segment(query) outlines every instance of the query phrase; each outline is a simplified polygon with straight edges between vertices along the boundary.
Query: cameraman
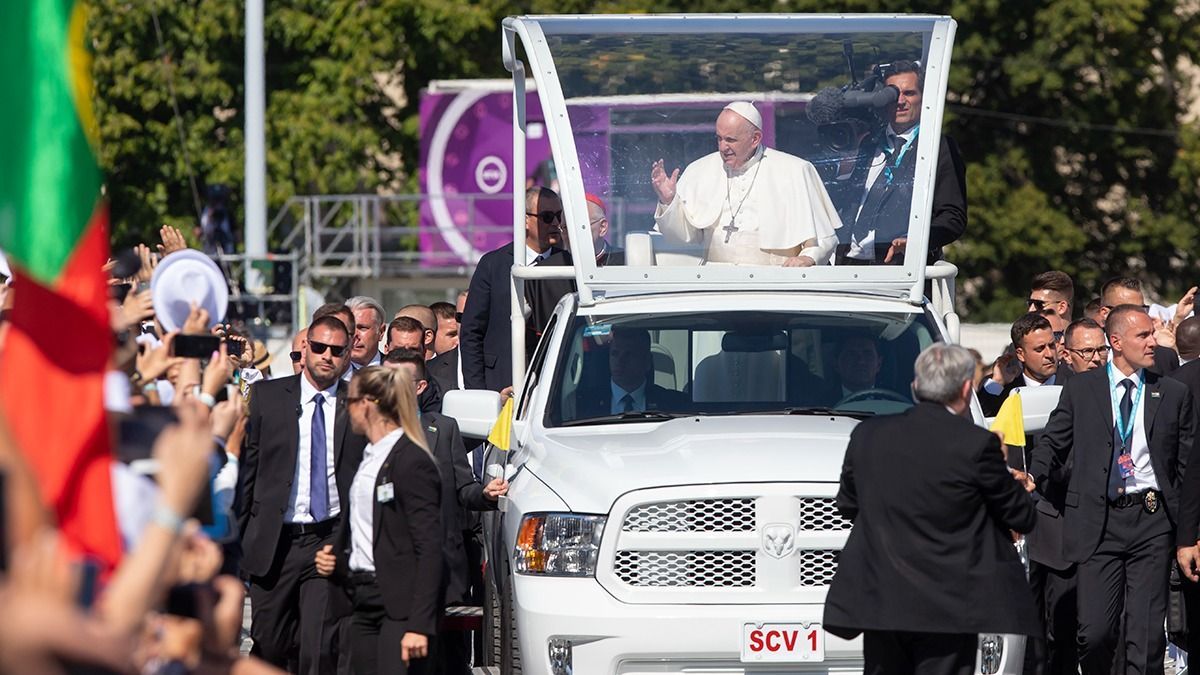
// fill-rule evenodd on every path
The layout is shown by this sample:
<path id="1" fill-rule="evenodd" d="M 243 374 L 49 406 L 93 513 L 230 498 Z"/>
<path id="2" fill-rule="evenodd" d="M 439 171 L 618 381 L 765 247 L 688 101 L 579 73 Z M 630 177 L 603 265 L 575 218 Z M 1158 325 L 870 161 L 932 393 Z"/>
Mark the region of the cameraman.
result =
<path id="1" fill-rule="evenodd" d="M 885 85 L 894 86 L 899 92 L 897 100 L 886 109 L 889 124 L 862 149 L 851 180 L 863 186 L 863 191 L 839 205 L 839 214 L 844 225 L 838 232 L 840 241 L 836 251 L 836 265 L 903 264 L 906 246 L 919 134 L 924 74 L 920 66 L 912 61 L 898 60 L 886 67 Z M 965 231 L 967 218 L 965 168 L 956 144 L 946 136 L 941 136 L 934 190 L 928 261 L 932 263 L 942 258 L 942 247 L 960 238 Z"/>

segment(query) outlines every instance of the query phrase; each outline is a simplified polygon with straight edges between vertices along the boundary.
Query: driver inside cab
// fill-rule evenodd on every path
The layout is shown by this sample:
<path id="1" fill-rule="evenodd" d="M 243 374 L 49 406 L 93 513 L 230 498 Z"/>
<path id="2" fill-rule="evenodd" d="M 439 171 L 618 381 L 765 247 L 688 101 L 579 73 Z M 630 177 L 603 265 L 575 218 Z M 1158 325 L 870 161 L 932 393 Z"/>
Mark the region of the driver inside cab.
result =
<path id="1" fill-rule="evenodd" d="M 875 339 L 868 334 L 854 333 L 837 342 L 834 364 L 834 370 L 826 380 L 823 399 L 827 405 L 834 405 L 860 392 L 878 388 L 877 380 L 882 364 L 882 359 Z"/>

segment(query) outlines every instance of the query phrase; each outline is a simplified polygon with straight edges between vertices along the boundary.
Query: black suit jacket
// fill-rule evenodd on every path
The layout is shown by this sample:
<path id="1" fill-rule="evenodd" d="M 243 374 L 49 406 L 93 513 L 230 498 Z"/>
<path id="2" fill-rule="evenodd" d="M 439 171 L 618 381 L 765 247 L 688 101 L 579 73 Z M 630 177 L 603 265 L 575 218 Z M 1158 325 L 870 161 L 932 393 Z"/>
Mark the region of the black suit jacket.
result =
<path id="1" fill-rule="evenodd" d="M 381 467 L 376 482 L 376 497 L 373 501 L 373 560 L 387 618 L 403 625 L 405 630 L 430 636 L 435 635 L 440 617 L 444 542 L 439 471 L 431 454 L 404 436 L 393 447 Z M 336 566 L 333 579 L 345 585 L 349 574 L 348 560 L 351 552 L 350 507 L 341 513 L 336 533 Z M 384 502 L 379 501 L 378 488 L 391 483 L 395 497 Z"/>
<path id="2" fill-rule="evenodd" d="M 1027 532 L 1035 525 L 1034 501 L 1008 473 L 996 436 L 934 403 L 921 403 L 901 414 L 866 419 L 853 430 L 845 456 L 837 502 L 841 512 L 854 524 L 826 598 L 824 622 L 832 634 L 850 638 L 865 630 L 947 633 L 992 632 L 1037 635 L 1041 627 L 1024 572 L 1008 530 Z"/>
<path id="3" fill-rule="evenodd" d="M 1185 472 L 1181 488 L 1179 516 L 1177 520 L 1177 546 L 1194 546 L 1200 537 L 1200 471 L 1192 466 L 1192 470 Z M 1193 360 L 1179 367 L 1169 377 L 1184 384 L 1192 396 L 1193 405 L 1198 407 L 1193 416 L 1200 416 L 1200 360 Z"/>
<path id="4" fill-rule="evenodd" d="M 1041 490 L 1047 481 L 1066 482 L 1063 512 L 1064 552 L 1069 562 L 1081 562 L 1090 557 L 1100 543 L 1107 514 L 1108 474 L 1112 463 L 1114 422 L 1107 367 L 1076 374 L 1065 386 L 1057 407 L 1052 414 L 1034 452 L 1030 472 Z M 1143 419 L 1152 465 L 1168 517 L 1176 524 L 1180 514 L 1180 487 L 1191 449 L 1196 421 L 1191 394 L 1182 383 L 1144 370 Z"/>
<path id="5" fill-rule="evenodd" d="M 843 195 L 838 208 L 844 227 L 838 230 L 843 243 L 848 243 L 850 234 L 860 228 L 863 233 L 875 228 L 877 233 L 876 244 L 885 255 L 893 237 L 906 236 L 913 193 L 913 181 L 918 153 L 914 144 L 894 172 L 892 182 L 888 185 L 881 174 L 859 210 L 863 192 L 856 190 L 840 190 L 830 193 Z M 933 199 L 928 258 L 929 263 L 942 259 L 942 247 L 959 239 L 965 232 L 967 221 L 965 166 L 956 143 L 949 137 L 941 136 Z M 862 148 L 862 157 L 850 179 L 851 185 L 865 185 L 870 167 L 876 153 L 877 143 Z M 877 248 L 876 263 L 882 263 L 883 257 Z M 902 255 L 893 259 L 893 264 L 903 264 Z"/>
<path id="6" fill-rule="evenodd" d="M 459 348 L 439 354 L 426 362 L 427 375 L 429 379 L 436 381 L 443 393 L 459 389 L 458 376 Z"/>
<path id="7" fill-rule="evenodd" d="M 300 375 L 255 382 L 251 388 L 246 438 L 239 464 L 240 509 L 237 515 L 243 553 L 241 568 L 250 576 L 265 576 L 271 570 L 283 525 L 283 517 L 288 507 L 298 459 L 298 411 L 300 404 Z M 348 507 L 349 486 L 361 460 L 366 438 L 350 431 L 345 402 L 349 384 L 339 380 L 337 392 L 337 407 L 334 415 L 335 471 L 340 507 L 344 513 Z"/>
<path id="8" fill-rule="evenodd" d="M 443 579 L 445 603 L 455 604 L 465 601 L 470 584 L 468 561 L 464 546 L 463 530 L 471 528 L 466 509 L 479 511 L 496 509 L 497 504 L 483 497 L 483 485 L 476 481 L 466 459 L 466 450 L 456 421 L 439 413 L 426 413 L 421 416 L 427 439 L 440 475 L 440 501 L 444 536 L 443 557 Z"/>
<path id="9" fill-rule="evenodd" d="M 471 279 L 461 327 L 460 346 L 464 384 L 466 389 L 489 389 L 497 391 L 512 385 L 511 353 L 512 349 L 510 297 L 511 270 L 514 264 L 514 245 L 510 243 L 486 254 L 481 258 Z M 556 279 L 526 282 L 526 297 L 533 311 L 527 321 L 526 349 L 528 358 L 559 300 L 566 294 L 575 291 L 574 281 Z M 572 265 L 569 253 L 556 249 L 540 265 Z"/>
<path id="10" fill-rule="evenodd" d="M 586 396 L 581 393 L 577 401 L 577 418 L 583 418 L 607 416 L 612 414 L 612 389 L 611 380 L 605 380 L 603 384 L 593 389 L 590 396 Z M 688 403 L 687 396 L 683 393 L 661 387 L 652 383 L 647 383 L 645 389 L 646 406 L 648 410 L 657 410 L 667 412 L 684 410 Z"/>

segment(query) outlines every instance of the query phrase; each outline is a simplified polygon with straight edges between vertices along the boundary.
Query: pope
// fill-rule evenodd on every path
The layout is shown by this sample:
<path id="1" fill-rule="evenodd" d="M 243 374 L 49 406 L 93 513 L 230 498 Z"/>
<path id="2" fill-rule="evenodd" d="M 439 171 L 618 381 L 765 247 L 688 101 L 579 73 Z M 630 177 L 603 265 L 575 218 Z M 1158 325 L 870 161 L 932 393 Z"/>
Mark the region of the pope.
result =
<path id="1" fill-rule="evenodd" d="M 661 159 L 652 164 L 651 181 L 659 200 L 655 213 L 656 228 L 667 238 L 685 245 L 703 246 L 705 263 L 752 265 L 810 266 L 827 263 L 838 241 L 835 232 L 842 223 L 814 166 L 804 159 L 763 145 L 762 116 L 750 102 L 740 101 L 727 104 L 716 120 L 717 151 L 690 163 L 681 175 L 678 168 L 668 175 Z"/>

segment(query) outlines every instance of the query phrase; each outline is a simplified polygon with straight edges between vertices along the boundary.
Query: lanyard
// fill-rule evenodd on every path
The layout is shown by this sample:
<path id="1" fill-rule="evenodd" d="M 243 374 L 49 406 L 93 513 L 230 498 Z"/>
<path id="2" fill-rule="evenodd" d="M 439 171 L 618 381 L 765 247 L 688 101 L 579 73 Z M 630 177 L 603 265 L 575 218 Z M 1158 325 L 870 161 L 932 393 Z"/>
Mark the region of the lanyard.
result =
<path id="1" fill-rule="evenodd" d="M 918 138 L 919 134 L 919 122 L 913 129 L 912 135 L 905 143 L 890 166 L 885 165 L 884 172 L 886 182 L 889 186 L 893 180 L 893 173 L 894 169 L 899 167 L 905 156 L 908 151 Z"/>
<path id="2" fill-rule="evenodd" d="M 1115 369 L 1110 361 L 1108 367 L 1111 395 L 1113 403 L 1114 415 L 1116 419 L 1116 428 L 1121 441 L 1126 451 L 1128 451 L 1134 426 L 1134 421 L 1143 390 L 1145 377 L 1139 378 L 1136 394 L 1133 399 L 1129 420 L 1121 418 L 1119 400 L 1116 389 Z"/>

